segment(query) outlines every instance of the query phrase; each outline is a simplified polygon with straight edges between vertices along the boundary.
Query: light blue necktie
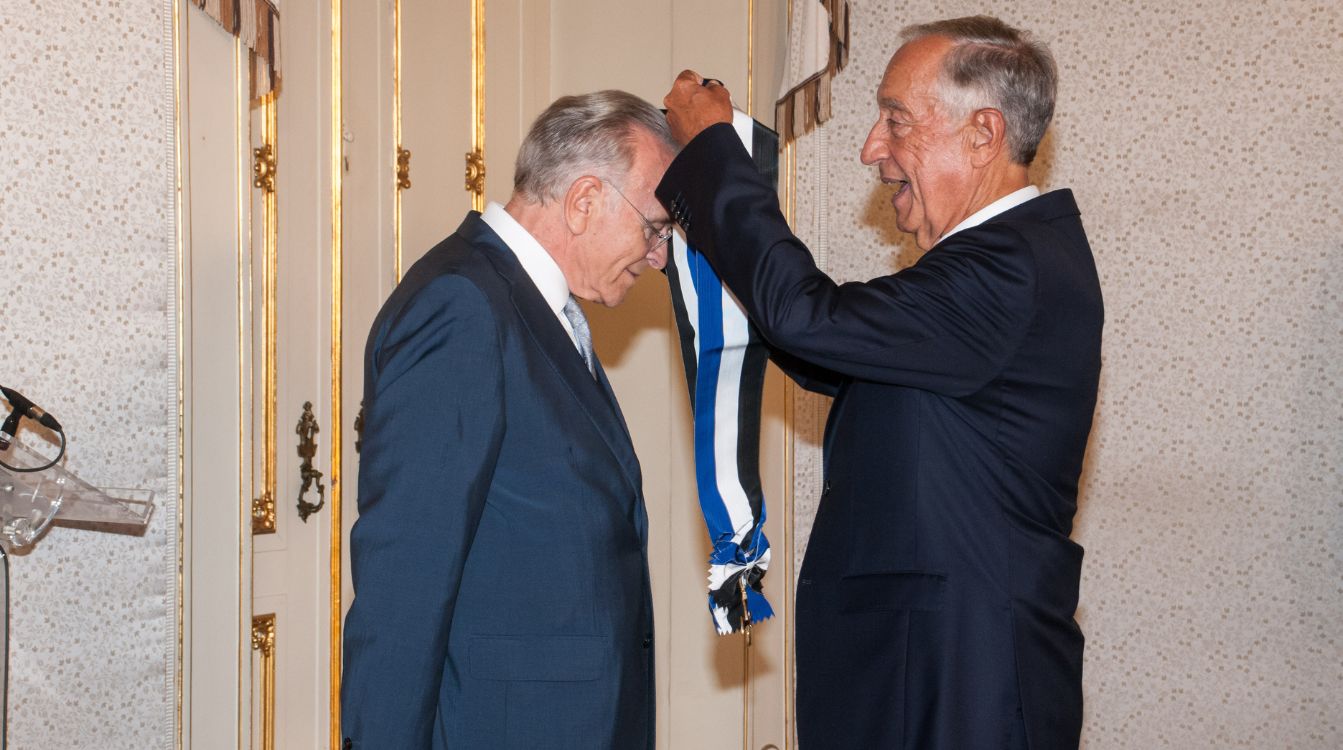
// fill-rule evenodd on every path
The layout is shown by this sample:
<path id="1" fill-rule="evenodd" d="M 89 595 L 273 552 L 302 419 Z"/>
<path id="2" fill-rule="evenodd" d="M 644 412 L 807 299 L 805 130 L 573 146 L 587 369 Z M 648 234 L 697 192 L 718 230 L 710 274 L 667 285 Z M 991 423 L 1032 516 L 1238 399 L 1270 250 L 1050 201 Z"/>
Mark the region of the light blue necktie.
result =
<path id="1" fill-rule="evenodd" d="M 595 357 L 593 349 L 589 324 L 577 300 L 571 295 L 563 308 L 563 313 L 571 325 L 576 338 L 579 351 L 591 375 L 595 378 Z"/>

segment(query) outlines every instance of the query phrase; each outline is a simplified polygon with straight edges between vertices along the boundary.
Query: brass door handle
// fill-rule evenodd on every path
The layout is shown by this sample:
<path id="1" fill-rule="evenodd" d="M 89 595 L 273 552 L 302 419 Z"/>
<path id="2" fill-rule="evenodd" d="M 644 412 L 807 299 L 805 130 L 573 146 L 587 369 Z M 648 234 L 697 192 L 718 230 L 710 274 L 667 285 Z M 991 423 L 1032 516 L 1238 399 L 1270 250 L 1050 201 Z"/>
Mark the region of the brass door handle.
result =
<path id="1" fill-rule="evenodd" d="M 302 414 L 296 427 L 296 432 L 299 437 L 298 454 L 302 460 L 300 467 L 300 477 L 302 482 L 297 502 L 298 515 L 305 524 L 309 516 L 319 511 L 324 507 L 325 497 L 325 489 L 322 483 L 323 473 L 313 468 L 312 461 L 316 454 L 317 446 L 315 436 L 320 430 L 312 410 L 312 405 L 310 401 L 304 403 Z M 304 496 L 311 488 L 315 481 L 319 501 L 314 504 L 304 500 Z"/>

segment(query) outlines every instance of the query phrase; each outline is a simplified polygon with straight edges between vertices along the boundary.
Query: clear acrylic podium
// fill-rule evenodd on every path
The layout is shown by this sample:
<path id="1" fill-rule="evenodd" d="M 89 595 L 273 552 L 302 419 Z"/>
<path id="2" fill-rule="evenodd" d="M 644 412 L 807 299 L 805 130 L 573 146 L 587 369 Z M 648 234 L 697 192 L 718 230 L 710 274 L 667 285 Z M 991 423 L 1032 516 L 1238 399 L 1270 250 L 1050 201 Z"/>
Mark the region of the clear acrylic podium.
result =
<path id="1" fill-rule="evenodd" d="M 148 490 L 117 489 L 99 490 L 58 465 L 38 472 L 14 472 L 0 465 L 0 568 L 0 598 L 3 602 L 3 620 L 0 624 L 0 750 L 6 746 L 10 599 L 9 592 L 9 554 L 30 547 L 42 537 L 53 524 L 117 533 L 142 534 L 147 527 L 153 510 L 153 493 Z M 8 450 L 0 453 L 0 459 L 11 466 L 27 468 L 45 465 L 49 460 L 15 439 Z"/>

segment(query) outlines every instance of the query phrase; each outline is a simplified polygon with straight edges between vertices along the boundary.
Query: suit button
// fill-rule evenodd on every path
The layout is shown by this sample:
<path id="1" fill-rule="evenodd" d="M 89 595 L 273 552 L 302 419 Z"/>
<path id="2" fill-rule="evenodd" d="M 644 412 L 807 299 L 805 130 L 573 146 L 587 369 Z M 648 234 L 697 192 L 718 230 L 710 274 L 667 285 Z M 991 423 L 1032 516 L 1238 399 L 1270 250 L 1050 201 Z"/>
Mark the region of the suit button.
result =
<path id="1" fill-rule="evenodd" d="M 829 494 L 831 490 L 831 485 L 829 481 L 830 480 L 826 480 L 823 485 L 823 496 Z"/>
<path id="2" fill-rule="evenodd" d="M 352 740 L 349 738 L 345 738 L 343 745 L 343 750 L 351 750 L 353 746 Z"/>
<path id="3" fill-rule="evenodd" d="M 651 636 L 649 637 L 645 637 L 642 642 L 642 649 L 649 649 L 653 643 Z"/>

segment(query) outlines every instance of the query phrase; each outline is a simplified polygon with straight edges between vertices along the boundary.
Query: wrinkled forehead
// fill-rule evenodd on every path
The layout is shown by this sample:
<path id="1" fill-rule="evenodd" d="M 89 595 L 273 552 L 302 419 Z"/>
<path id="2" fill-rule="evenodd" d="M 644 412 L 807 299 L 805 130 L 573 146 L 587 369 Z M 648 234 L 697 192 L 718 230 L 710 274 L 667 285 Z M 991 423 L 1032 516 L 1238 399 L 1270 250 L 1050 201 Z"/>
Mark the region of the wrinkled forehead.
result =
<path id="1" fill-rule="evenodd" d="M 889 61 L 877 90 L 878 104 L 884 108 L 907 109 L 914 107 L 920 98 L 937 96 L 943 59 L 955 44 L 951 39 L 941 36 L 930 36 L 913 40 L 900 47 Z"/>
<path id="2" fill-rule="evenodd" d="M 634 160 L 628 176 L 628 183 L 631 190 L 640 192 L 640 198 L 629 196 L 637 202 L 642 202 L 643 197 L 651 197 L 654 190 L 669 166 L 675 154 L 666 144 L 647 132 L 637 132 L 634 141 Z"/>
<path id="3" fill-rule="evenodd" d="M 676 154 L 671 147 L 660 139 L 645 131 L 641 131 L 636 137 L 636 166 L 646 166 L 652 173 L 654 185 L 660 180 Z"/>

